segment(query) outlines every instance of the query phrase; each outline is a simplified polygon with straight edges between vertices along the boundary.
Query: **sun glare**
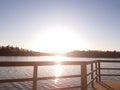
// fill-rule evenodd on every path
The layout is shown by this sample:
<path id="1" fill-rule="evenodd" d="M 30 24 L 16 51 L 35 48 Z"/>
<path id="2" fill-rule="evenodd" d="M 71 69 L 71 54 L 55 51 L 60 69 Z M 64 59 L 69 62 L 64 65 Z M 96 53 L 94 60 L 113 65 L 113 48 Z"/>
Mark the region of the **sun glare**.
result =
<path id="1" fill-rule="evenodd" d="M 59 63 L 58 65 L 55 65 L 54 68 L 55 76 L 57 77 L 61 76 L 62 67 Z"/>
<path id="2" fill-rule="evenodd" d="M 49 57 L 49 61 L 50 60 L 58 62 L 67 61 L 69 60 L 69 57 L 58 55 L 54 56 Z"/>
<path id="3" fill-rule="evenodd" d="M 63 53 L 73 50 L 78 47 L 78 41 L 79 43 L 77 35 L 69 29 L 65 27 L 55 27 L 53 28 L 51 27 L 47 29 L 42 32 L 41 33 L 38 37 L 37 35 L 36 46 L 38 48 L 35 48 L 39 51 L 54 53 Z"/>
<path id="4" fill-rule="evenodd" d="M 54 71 L 56 79 L 54 80 L 56 84 L 58 82 L 60 75 L 61 77 L 62 71 L 62 65 L 60 64 L 54 66 Z"/>
<path id="5" fill-rule="evenodd" d="M 59 76 L 60 77 L 62 73 L 63 67 L 61 64 L 62 60 L 63 61 L 69 60 L 69 58 L 64 56 L 56 55 L 57 56 L 52 56 L 51 59 L 52 60 L 56 62 L 58 62 L 58 64 L 53 66 L 54 74 L 56 78 L 54 81 L 56 84 L 59 80 Z"/>

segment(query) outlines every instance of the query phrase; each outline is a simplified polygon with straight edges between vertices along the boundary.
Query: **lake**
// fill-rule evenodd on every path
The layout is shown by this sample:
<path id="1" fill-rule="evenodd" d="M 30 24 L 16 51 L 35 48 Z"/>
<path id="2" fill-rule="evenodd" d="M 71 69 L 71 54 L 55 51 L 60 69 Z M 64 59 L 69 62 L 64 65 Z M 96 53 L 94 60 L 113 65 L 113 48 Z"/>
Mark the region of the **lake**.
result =
<path id="1" fill-rule="evenodd" d="M 4 62 L 10 61 L 14 62 L 15 61 L 44 61 L 63 61 L 83 61 L 100 60 L 120 60 L 120 58 L 88 58 L 72 58 L 60 56 L 37 56 L 23 57 L 17 56 L 19 57 L 9 56 L 11 57 L 7 56 L 8 57 L 1 56 L 0 58 L 0 62 L 6 61 Z M 38 75 L 39 77 L 56 76 L 67 75 L 71 75 L 80 74 L 80 68 L 79 66 L 75 66 L 56 65 L 52 66 L 39 66 L 38 71 Z M 31 78 L 33 75 L 33 71 L 32 73 L 33 68 L 28 66 L 26 67 L 0 67 L 0 79 L 8 79 L 25 78 Z M 80 78 L 74 78 L 70 79 L 69 78 L 65 79 L 61 79 L 49 80 L 44 80 L 38 81 L 38 89 L 36 90 L 47 90 L 48 88 L 61 87 L 70 86 L 79 85 L 80 83 Z M 20 82 L 16 83 L 8 83 L 0 84 L 0 90 L 32 90 L 32 82 Z M 104 77 L 101 79 L 105 80 L 120 81 L 120 78 L 118 77 Z M 117 64 L 111 63 L 113 64 L 104 64 L 103 62 L 102 67 L 120 67 L 119 63 Z M 120 74 L 120 72 L 118 71 L 105 71 L 101 73 L 116 73 Z M 81 90 L 79 89 L 73 89 L 76 90 Z"/>

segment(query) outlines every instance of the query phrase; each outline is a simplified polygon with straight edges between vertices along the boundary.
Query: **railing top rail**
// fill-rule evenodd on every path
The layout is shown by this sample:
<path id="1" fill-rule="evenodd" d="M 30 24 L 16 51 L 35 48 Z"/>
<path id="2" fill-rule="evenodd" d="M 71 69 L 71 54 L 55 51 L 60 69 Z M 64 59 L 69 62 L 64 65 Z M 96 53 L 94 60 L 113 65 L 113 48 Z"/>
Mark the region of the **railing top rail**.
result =
<path id="1" fill-rule="evenodd" d="M 111 63 L 120 63 L 120 60 L 97 60 L 98 62 L 102 62 Z"/>
<path id="2" fill-rule="evenodd" d="M 0 66 L 36 66 L 34 65 L 41 66 L 46 66 L 59 64 L 64 65 L 80 65 L 84 63 L 88 64 L 96 61 L 63 61 L 59 62 L 55 61 L 36 61 L 38 62 L 34 61 L 29 61 L 31 62 L 27 61 L 22 61 L 12 62 L 14 61 L 8 62 L 9 61 L 5 62 L 1 61 L 3 62 L 0 62 Z"/>
<path id="3" fill-rule="evenodd" d="M 10 62 L 6 61 L 8 62 L 4 61 L 0 62 L 0 66 L 36 66 L 34 65 L 40 66 L 44 66 L 55 65 L 59 64 L 64 65 L 76 65 L 89 64 L 97 62 L 101 62 L 110 63 L 120 63 L 120 60 L 95 60 L 91 61 L 63 61 L 59 62 L 55 61 L 14 61 L 16 62 L 12 61 L 8 61 Z"/>

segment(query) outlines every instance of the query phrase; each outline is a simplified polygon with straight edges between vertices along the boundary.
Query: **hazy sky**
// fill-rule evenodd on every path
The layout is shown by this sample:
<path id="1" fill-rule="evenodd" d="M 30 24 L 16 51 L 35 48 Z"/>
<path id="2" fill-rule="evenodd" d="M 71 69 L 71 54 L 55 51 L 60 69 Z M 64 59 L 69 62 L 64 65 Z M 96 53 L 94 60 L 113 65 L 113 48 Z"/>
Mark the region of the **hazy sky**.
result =
<path id="1" fill-rule="evenodd" d="M 42 42 L 43 44 L 44 38 L 42 37 L 47 37 L 48 34 L 52 32 L 54 30 L 53 29 L 57 31 L 59 28 L 63 33 L 66 28 L 67 28 L 67 32 L 71 32 L 78 37 L 77 38 L 78 46 L 73 45 L 74 48 L 71 49 L 90 50 L 120 50 L 120 0 L 0 0 L 0 45 L 10 45 L 17 46 L 29 49 L 35 50 L 44 51 L 44 47 L 42 47 Z M 51 43 L 50 39 L 49 41 L 48 39 L 47 44 Z M 67 36 L 67 34 L 63 34 Z M 43 46 L 45 46 L 44 43 Z M 61 36 L 62 38 L 62 33 Z M 67 43 L 67 38 L 66 40 Z"/>

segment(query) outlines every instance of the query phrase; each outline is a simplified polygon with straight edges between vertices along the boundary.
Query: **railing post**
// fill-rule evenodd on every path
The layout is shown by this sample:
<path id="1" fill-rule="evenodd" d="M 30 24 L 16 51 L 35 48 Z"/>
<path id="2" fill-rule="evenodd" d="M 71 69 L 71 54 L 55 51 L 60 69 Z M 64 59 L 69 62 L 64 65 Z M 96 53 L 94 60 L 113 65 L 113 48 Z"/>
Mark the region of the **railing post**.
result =
<path id="1" fill-rule="evenodd" d="M 37 90 L 37 70 L 38 68 L 35 64 L 33 74 L 33 90 Z"/>
<path id="2" fill-rule="evenodd" d="M 87 66 L 85 62 L 81 63 L 81 90 L 87 90 Z"/>
<path id="3" fill-rule="evenodd" d="M 96 76 L 96 82 L 98 82 L 98 77 L 97 74 L 98 76 L 98 71 L 97 73 L 98 69 L 97 65 L 98 61 L 96 61 L 95 64 L 95 68 L 96 72 L 95 73 L 97 77 Z"/>
<path id="4" fill-rule="evenodd" d="M 95 78 L 94 77 L 93 67 L 93 63 L 91 63 L 91 73 L 92 71 L 91 75 L 91 79 Z M 93 82 L 94 84 L 94 80 L 93 79 L 91 86 L 94 87 Z"/>
<path id="5" fill-rule="evenodd" d="M 100 67 L 101 69 L 100 62 L 99 60 L 98 62 L 98 77 L 99 77 L 98 81 L 101 81 L 101 72 Z"/>

